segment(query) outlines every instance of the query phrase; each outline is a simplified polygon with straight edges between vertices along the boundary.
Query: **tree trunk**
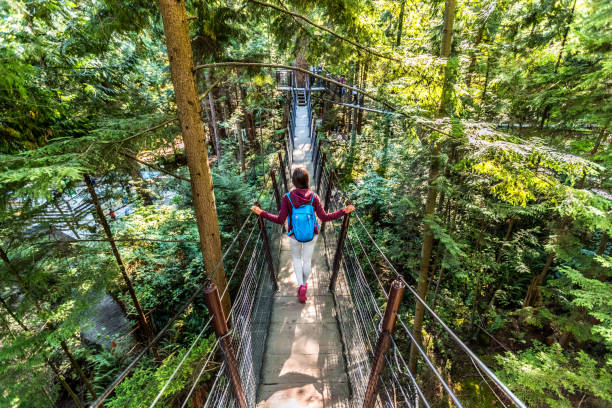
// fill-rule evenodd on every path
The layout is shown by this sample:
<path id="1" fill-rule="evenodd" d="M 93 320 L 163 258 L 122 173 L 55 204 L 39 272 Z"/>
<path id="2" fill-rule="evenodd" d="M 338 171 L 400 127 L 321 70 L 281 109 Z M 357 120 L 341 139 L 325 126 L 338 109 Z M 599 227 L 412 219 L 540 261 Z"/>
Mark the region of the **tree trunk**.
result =
<path id="1" fill-rule="evenodd" d="M 218 123 L 227 123 L 228 116 L 226 106 L 224 99 L 225 97 L 224 88 L 220 86 L 216 86 L 212 91 L 213 95 L 213 99 L 215 102 Z M 220 140 L 228 139 L 229 135 L 227 131 L 224 127 L 218 127 Z M 209 71 L 205 69 L 205 75 Z M 197 83 L 196 88 L 197 90 Z"/>
<path id="2" fill-rule="evenodd" d="M 568 22 L 564 31 L 563 37 L 558 57 L 555 66 L 554 73 L 556 74 L 558 71 L 559 66 L 562 59 L 562 57 L 566 43 L 567 39 L 574 17 L 574 13 L 576 2 L 576 0 L 574 0 L 570 14 Z"/>
<path id="3" fill-rule="evenodd" d="M 209 110 L 211 118 L 211 123 L 213 128 L 215 145 L 215 151 L 217 158 L 217 163 L 220 163 L 221 159 L 221 154 L 219 142 L 220 138 L 218 125 L 216 113 L 215 104 L 213 98 L 213 93 L 212 91 L 208 93 Z M 207 69 L 205 72 L 206 83 L 207 87 L 211 86 L 210 74 Z"/>
<path id="4" fill-rule="evenodd" d="M 444 74 L 443 85 L 439 107 L 439 115 L 443 116 L 448 114 L 448 110 L 452 86 L 451 80 L 454 75 L 453 63 L 450 59 L 454 22 L 455 18 L 456 0 L 446 0 L 444 15 L 444 23 L 442 33 L 442 39 L 440 53 L 440 57 L 449 59 L 446 64 Z"/>
<path id="5" fill-rule="evenodd" d="M 428 180 L 428 193 L 425 205 L 424 221 L 423 226 L 423 241 L 420 268 L 418 285 L 417 290 L 419 297 L 424 300 L 427 298 L 427 281 L 434 239 L 434 235 L 429 223 L 433 218 L 435 214 L 437 191 L 435 187 L 435 182 L 440 174 L 440 161 L 439 157 L 440 151 L 440 145 L 434 141 L 432 146 L 431 157 Z M 413 335 L 416 341 L 420 345 L 422 341 L 422 326 L 425 308 L 418 300 L 416 302 Z M 416 369 L 418 357 L 418 351 L 415 345 L 412 343 L 410 351 L 409 369 L 413 374 L 416 373 Z"/>
<path id="6" fill-rule="evenodd" d="M 235 134 L 236 134 L 238 142 L 239 152 L 239 160 L 241 164 L 241 170 L 243 174 L 244 179 L 245 183 L 247 181 L 247 177 L 244 152 L 243 138 L 242 129 L 238 129 Z"/>
<path id="7" fill-rule="evenodd" d="M 601 256 L 604 254 L 605 250 L 606 249 L 610 239 L 610 237 L 607 233 L 603 233 L 600 244 L 596 252 L 596 255 Z"/>
<path id="8" fill-rule="evenodd" d="M 349 108 L 347 108 L 346 117 L 346 122 L 347 120 L 346 127 L 346 139 L 349 140 L 352 126 L 352 117 L 353 109 Z"/>
<path id="9" fill-rule="evenodd" d="M 235 109 L 234 107 L 234 103 L 232 101 L 231 94 L 228 87 L 226 86 L 225 86 L 221 88 L 223 95 L 225 104 L 224 105 L 224 120 L 227 122 L 231 116 Z M 231 132 L 228 129 L 227 133 Z"/>
<path id="10" fill-rule="evenodd" d="M 477 59 L 477 49 L 481 42 L 483 37 L 486 26 L 486 19 L 479 28 L 473 47 L 475 47 L 471 54 L 470 59 L 470 63 L 468 67 L 467 73 L 466 84 L 468 88 L 471 86 L 471 82 L 472 80 L 473 74 Z"/>
<path id="11" fill-rule="evenodd" d="M 571 11 L 570 12 L 570 16 L 564 32 L 560 49 L 554 70 L 554 74 L 556 75 L 561 62 L 564 49 L 574 16 L 574 12 L 576 3 L 576 0 L 574 0 Z M 540 130 L 542 130 L 548 117 L 549 117 L 552 105 L 546 104 L 543 111 L 541 118 L 540 125 Z"/>
<path id="12" fill-rule="evenodd" d="M 357 119 L 357 132 L 360 136 L 362 133 L 362 126 L 364 113 L 364 109 L 359 109 Z M 360 88 L 365 90 L 366 86 L 367 76 L 367 72 L 368 64 L 364 62 L 362 72 L 361 83 Z M 364 102 L 364 94 L 359 94 L 358 97 L 359 105 L 362 106 Z"/>
<path id="13" fill-rule="evenodd" d="M 244 87 L 240 86 L 241 99 L 243 103 L 244 115 L 244 123 L 247 133 L 247 137 L 252 146 L 256 141 L 256 134 L 253 116 L 253 114 L 247 110 L 245 103 L 247 97 L 247 93 Z"/>
<path id="14" fill-rule="evenodd" d="M 442 39 L 441 43 L 440 56 L 443 58 L 448 58 L 451 53 L 451 48 L 453 33 L 453 29 L 455 17 L 456 0 L 445 0 L 444 23 L 442 31 Z"/>
<path id="15" fill-rule="evenodd" d="M 399 47 L 401 44 L 401 40 L 403 28 L 403 23 L 405 11 L 405 6 L 406 0 L 402 0 L 400 12 L 398 19 L 398 26 L 396 38 L 395 47 Z"/>
<path id="16" fill-rule="evenodd" d="M 591 149 L 590 154 L 591 155 L 595 155 L 598 151 L 600 147 L 602 142 L 605 138 L 606 134 L 606 127 L 602 127 L 602 128 L 597 138 L 593 148 Z"/>
<path id="17" fill-rule="evenodd" d="M 243 174 L 244 180 L 246 183 L 247 179 L 245 160 L 245 154 L 243 136 L 243 131 L 238 125 L 238 129 L 234 131 L 237 137 L 239 152 L 239 160 L 241 164 L 241 170 Z M 238 83 L 235 88 L 236 92 L 235 92 L 237 104 L 236 107 L 237 110 L 240 109 L 244 117 L 245 110 L 244 103 L 240 96 Z"/>
<path id="18" fill-rule="evenodd" d="M 197 90 L 193 74 L 193 62 L 186 11 L 184 1 L 160 0 L 160 5 L 170 65 L 171 76 L 174 87 L 179 120 L 183 137 L 189 170 L 202 252 L 206 270 L 210 278 L 217 286 L 221 294 L 225 291 L 227 285 L 225 273 L 221 257 L 221 244 L 212 178 L 210 172 L 206 141 L 200 118 Z M 223 308 L 228 317 L 230 306 L 229 292 L 222 297 Z"/>
<path id="19" fill-rule="evenodd" d="M 215 130 L 214 130 L 212 117 L 210 113 L 210 105 L 207 97 L 205 102 L 201 100 L 201 108 L 203 108 L 206 115 L 206 120 L 209 131 L 209 136 L 207 139 L 211 146 L 212 150 L 216 153 L 217 149 L 215 141 Z"/>
<path id="20" fill-rule="evenodd" d="M 382 178 L 386 177 L 386 173 L 388 168 L 389 162 L 389 141 L 391 129 L 390 128 L 391 121 L 389 116 L 385 117 L 383 140 L 383 145 L 382 154 L 378 171 L 378 173 Z"/>
<path id="21" fill-rule="evenodd" d="M 149 341 L 153 339 L 153 334 L 142 309 L 136 294 L 131 280 L 128 275 L 115 241 L 112 232 L 108 223 L 94 187 L 89 175 L 85 174 L 84 179 L 98 216 L 99 221 L 103 228 L 116 261 L 121 273 L 123 279 L 127 287 L 134 306 L 137 312 L 139 324 L 143 334 Z"/>
<path id="22" fill-rule="evenodd" d="M 487 66 L 485 76 L 485 81 L 484 83 L 481 104 L 481 111 L 484 111 L 486 102 L 487 89 L 488 87 L 490 76 L 490 71 L 491 57 L 490 52 L 487 57 Z"/>
<path id="23" fill-rule="evenodd" d="M 435 186 L 435 182 L 440 174 L 440 160 L 439 156 L 441 148 L 440 144 L 432 140 L 431 159 L 428 178 L 428 192 L 426 200 L 423 227 L 423 241 L 417 293 L 424 302 L 427 298 L 427 281 L 433 246 L 434 236 L 430 226 L 429 222 L 433 221 L 435 215 L 437 191 Z M 456 0 L 446 0 L 444 16 L 444 25 L 442 33 L 441 58 L 448 58 L 450 55 L 452 39 Z M 417 299 L 416 303 L 413 330 L 413 335 L 417 343 L 421 346 L 422 340 L 422 326 L 425 308 Z M 415 344 L 411 344 L 409 364 L 409 370 L 415 375 L 418 359 L 418 350 Z M 446 105 L 443 92 L 440 104 L 440 109 L 439 113 L 446 112 Z"/>
<path id="24" fill-rule="evenodd" d="M 551 266 L 555 256 L 555 252 L 551 252 L 548 256 L 544 267 L 541 273 L 537 275 L 533 279 L 529 287 L 525 298 L 523 303 L 523 307 L 527 307 L 529 306 L 533 307 L 541 304 L 541 293 L 540 288 Z"/>

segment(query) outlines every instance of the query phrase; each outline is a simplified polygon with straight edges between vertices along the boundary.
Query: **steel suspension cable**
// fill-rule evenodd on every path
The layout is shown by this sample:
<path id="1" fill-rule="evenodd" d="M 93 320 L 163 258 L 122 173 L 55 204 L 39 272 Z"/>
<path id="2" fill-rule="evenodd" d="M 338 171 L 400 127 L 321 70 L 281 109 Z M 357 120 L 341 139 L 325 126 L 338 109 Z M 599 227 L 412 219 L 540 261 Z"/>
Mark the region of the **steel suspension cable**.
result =
<path id="1" fill-rule="evenodd" d="M 211 350 L 205 363 L 202 367 L 198 374 L 183 403 L 180 408 L 185 408 L 185 407 L 191 396 L 196 386 L 209 363 L 210 362 L 213 355 L 219 345 L 219 339 L 217 339 L 212 349 Z"/>
<path id="2" fill-rule="evenodd" d="M 430 307 L 418 294 L 415 289 L 411 286 L 392 264 L 378 245 L 367 229 L 356 211 L 354 211 L 356 218 L 374 246 L 378 251 L 387 264 L 395 273 L 397 278 L 401 280 L 418 302 L 422 304 L 429 314 L 433 317 L 459 346 L 472 360 L 502 391 L 515 405 L 521 408 L 526 408 L 525 404 L 492 372 L 490 368 L 483 363 L 469 348 L 459 337 Z"/>
<path id="3" fill-rule="evenodd" d="M 404 375 L 408 376 L 411 382 L 412 383 L 421 399 L 427 408 L 431 408 L 430 407 L 429 403 L 425 397 L 414 376 L 409 369 L 407 364 L 393 336 L 389 336 L 392 342 L 394 354 L 394 357 L 396 361 L 396 366 L 400 367 L 399 361 L 396 359 L 400 359 L 405 370 L 406 371 L 401 371 Z"/>
<path id="4" fill-rule="evenodd" d="M 149 349 L 157 343 L 165 333 L 174 323 L 179 317 L 203 290 L 204 285 L 200 285 L 191 295 L 178 311 L 163 327 L 157 334 L 129 364 L 109 386 L 105 390 L 88 408 L 98 408 L 102 402 L 106 399 L 117 386 L 134 368 L 137 363 L 145 356 Z M 245 228 L 252 215 L 252 212 L 249 213 L 238 231 L 218 262 L 213 271 L 211 276 L 207 277 L 206 282 L 212 280 L 232 248 Z M 265 190 L 263 189 L 259 192 L 258 201 Z"/>
<path id="5" fill-rule="evenodd" d="M 397 320 L 411 340 L 412 344 L 414 344 L 419 352 L 422 356 L 430 369 L 434 374 L 456 406 L 462 408 L 463 406 L 454 393 L 450 387 L 444 380 L 439 373 L 421 346 L 417 341 L 416 343 L 414 336 L 403 321 L 400 315 L 396 313 Z"/>
<path id="6" fill-rule="evenodd" d="M 483 371 L 504 393 L 517 406 L 521 408 L 527 408 L 495 375 L 467 346 L 420 297 L 414 289 L 397 270 L 384 253 L 365 226 L 357 211 L 353 211 L 360 225 L 370 240 L 385 262 L 400 280 L 406 285 L 408 289 L 418 302 L 422 304 L 425 308 L 460 347 L 470 358 L 475 366 Z M 406 326 L 398 315 L 398 319 L 407 333 L 412 339 L 412 334 L 408 331 Z M 441 378 L 438 378 L 447 392 L 452 392 L 448 386 Z M 378 282 L 382 289 L 386 293 L 377 274 L 375 273 Z M 462 405 L 454 395 L 453 401 L 460 406 Z M 429 367 L 438 375 L 432 363 Z M 341 196 L 348 198 L 345 194 L 339 192 Z M 426 357 L 420 348 L 420 353 Z M 370 263 L 369 257 L 366 255 L 369 263 Z M 417 345 L 418 349 L 421 346 Z"/>
<path id="7" fill-rule="evenodd" d="M 184 363 L 189 355 L 212 321 L 212 315 L 208 321 L 196 337 L 187 351 L 177 366 L 173 371 L 170 377 L 166 381 L 151 404 L 150 403 L 149 408 L 153 408 L 162 396 L 165 391 L 170 383 Z"/>
<path id="8" fill-rule="evenodd" d="M 154 400 L 150 405 L 149 408 L 153 408 L 162 396 L 163 393 L 166 389 L 176 374 L 187 358 L 190 354 L 198 340 L 200 339 L 206 329 L 212 321 L 212 316 L 208 321 L 206 325 L 199 334 L 193 342 L 188 350 L 185 354 L 182 359 L 164 385 Z M 257 225 L 258 224 L 254 224 L 246 241 L 243 246 L 242 251 L 236 262 L 236 264 L 230 276 L 227 281 L 228 283 L 224 289 L 223 293 L 219 297 L 223 298 L 229 288 L 229 284 L 232 280 L 234 275 L 247 248 L 251 238 L 254 230 Z"/>
<path id="9" fill-rule="evenodd" d="M 376 272 L 374 267 L 359 237 L 354 228 L 351 224 L 349 228 L 352 228 L 354 235 L 358 242 L 363 254 L 364 254 L 373 273 L 376 279 L 381 290 L 385 297 L 385 299 L 388 299 L 388 294 L 383 285 L 381 280 Z"/>
<path id="10" fill-rule="evenodd" d="M 496 384 L 513 403 L 522 408 L 526 406 L 508 389 L 506 385 L 501 382 L 495 375 L 465 344 L 444 322 L 429 306 L 418 294 L 414 289 L 397 270 L 389 260 L 373 238 L 363 223 L 355 210 L 355 214 L 360 224 L 370 239 L 372 243 L 392 270 L 396 273 L 397 278 L 401 280 L 412 294 L 417 300 L 442 327 L 469 357 L 473 362 L 476 365 L 485 372 L 490 379 Z"/>

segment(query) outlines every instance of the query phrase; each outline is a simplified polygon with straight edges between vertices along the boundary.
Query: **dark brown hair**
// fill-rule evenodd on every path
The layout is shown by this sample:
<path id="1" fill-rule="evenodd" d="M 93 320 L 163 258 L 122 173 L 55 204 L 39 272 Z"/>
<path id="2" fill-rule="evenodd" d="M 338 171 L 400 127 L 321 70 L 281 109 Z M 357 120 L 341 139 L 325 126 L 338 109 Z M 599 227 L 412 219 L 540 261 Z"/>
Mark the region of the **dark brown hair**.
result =
<path id="1" fill-rule="evenodd" d="M 292 182 L 295 187 L 299 189 L 309 189 L 309 172 L 304 168 L 297 168 L 293 171 L 292 178 Z"/>

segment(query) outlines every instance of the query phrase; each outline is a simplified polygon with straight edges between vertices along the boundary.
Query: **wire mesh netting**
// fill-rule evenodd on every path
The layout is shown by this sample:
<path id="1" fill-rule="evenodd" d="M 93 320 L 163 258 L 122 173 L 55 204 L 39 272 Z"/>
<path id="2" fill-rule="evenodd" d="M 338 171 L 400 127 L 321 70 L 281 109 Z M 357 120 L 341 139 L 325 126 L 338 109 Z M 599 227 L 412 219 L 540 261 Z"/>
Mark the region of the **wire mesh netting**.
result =
<path id="1" fill-rule="evenodd" d="M 263 363 L 263 358 L 270 320 L 270 315 L 274 292 L 274 285 L 266 258 L 263 240 L 260 234 L 246 269 L 242 277 L 241 284 L 233 302 L 229 318 L 230 323 L 230 331 L 228 335 L 231 340 L 231 345 L 238 363 L 238 369 L 243 385 L 248 406 L 255 407 L 257 399 L 257 391 Z M 204 407 L 233 407 L 237 406 L 225 361 L 218 372 Z M 266 230 L 270 240 L 274 269 L 278 271 L 280 247 L 277 241 L 282 227 L 276 224 L 266 223 Z"/>
<path id="2" fill-rule="evenodd" d="M 338 277 L 334 292 L 334 296 L 338 320 L 345 348 L 345 357 L 352 394 L 352 406 L 361 406 L 365 396 L 377 342 L 381 331 L 379 326 L 383 316 L 381 309 L 382 305 L 373 292 L 362 264 L 372 266 L 364 246 L 353 229 L 349 228 L 341 255 Z M 398 351 L 394 342 L 392 342 L 392 349 L 385 358 L 385 368 L 381 374 L 377 407 L 415 407 L 415 389 L 409 382 L 407 367 Z M 336 252 L 340 233 L 340 226 L 329 221 L 324 228 L 325 253 L 331 269 Z M 329 193 L 330 200 L 329 207 L 331 212 L 343 207 L 342 195 L 332 187 Z M 325 168 L 321 173 L 321 195 L 325 197 L 330 186 L 329 181 L 331 177 Z M 365 263 L 357 254 L 366 255 Z M 382 293 L 385 294 L 384 288 L 381 284 Z"/>

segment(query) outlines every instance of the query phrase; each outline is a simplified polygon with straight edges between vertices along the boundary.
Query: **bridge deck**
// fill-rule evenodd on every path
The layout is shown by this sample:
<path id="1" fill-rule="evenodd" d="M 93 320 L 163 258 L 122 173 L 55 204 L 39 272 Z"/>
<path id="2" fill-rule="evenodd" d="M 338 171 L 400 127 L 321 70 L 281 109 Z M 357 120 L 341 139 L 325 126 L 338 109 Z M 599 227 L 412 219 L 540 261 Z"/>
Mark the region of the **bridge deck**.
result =
<path id="1" fill-rule="evenodd" d="M 278 275 L 279 291 L 275 294 L 271 314 L 271 320 L 258 395 L 258 408 L 331 408 L 349 407 L 349 389 L 340 334 L 335 317 L 334 299 L 328 290 L 330 270 L 323 252 L 323 238 L 317 241 L 313 257 L 313 267 L 308 286 L 308 300 L 304 305 L 297 301 L 297 284 L 295 280 L 288 237 L 282 235 L 280 262 Z M 298 107 L 296 114 L 296 137 L 293 158 L 293 166 L 307 167 L 312 174 L 310 143 L 308 132 L 308 119 L 306 107 Z"/>

